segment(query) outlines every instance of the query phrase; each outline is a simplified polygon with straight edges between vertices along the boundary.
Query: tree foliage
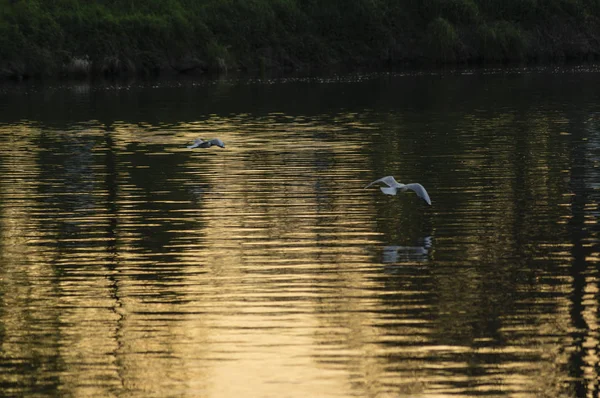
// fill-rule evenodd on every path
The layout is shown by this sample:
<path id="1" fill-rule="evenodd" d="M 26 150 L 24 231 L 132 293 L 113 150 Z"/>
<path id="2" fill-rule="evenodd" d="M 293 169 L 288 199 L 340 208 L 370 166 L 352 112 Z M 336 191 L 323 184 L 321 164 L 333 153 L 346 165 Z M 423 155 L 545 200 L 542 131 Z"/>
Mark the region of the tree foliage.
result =
<path id="1" fill-rule="evenodd" d="M 130 69 L 149 71 L 201 69 L 208 70 L 225 68 L 255 70 L 265 68 L 294 69 L 335 65 L 379 65 L 410 62 L 496 62 L 595 57 L 600 53 L 600 2 L 593 0 L 282 0 L 94 0 L 0 0 L 0 71 L 27 74 L 64 73 L 64 66 L 75 59 L 87 59 L 96 71 L 116 71 Z M 116 68 L 105 68 L 107 60 L 115 60 Z"/>

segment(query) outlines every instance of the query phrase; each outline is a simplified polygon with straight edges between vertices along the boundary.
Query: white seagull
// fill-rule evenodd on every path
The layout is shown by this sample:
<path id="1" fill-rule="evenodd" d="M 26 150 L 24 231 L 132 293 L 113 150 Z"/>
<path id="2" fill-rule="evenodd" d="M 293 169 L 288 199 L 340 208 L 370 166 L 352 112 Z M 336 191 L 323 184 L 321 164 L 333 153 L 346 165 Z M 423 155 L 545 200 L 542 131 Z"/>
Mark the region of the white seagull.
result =
<path id="1" fill-rule="evenodd" d="M 407 190 L 411 190 L 415 192 L 419 198 L 423 199 L 429 205 L 431 205 L 431 201 L 427 192 L 421 184 L 417 183 L 413 183 L 405 184 L 399 183 L 395 180 L 393 176 L 387 176 L 372 182 L 365 187 L 365 189 L 376 183 L 384 183 L 389 187 L 380 187 L 381 191 L 385 194 L 392 195 L 396 195 L 398 191 L 402 192 L 406 192 Z"/>
<path id="2" fill-rule="evenodd" d="M 225 149 L 225 145 L 223 141 L 217 138 L 212 139 L 207 141 L 201 138 L 196 138 L 192 145 L 187 146 L 188 149 L 191 149 L 199 147 L 202 148 L 208 148 L 214 145 L 218 146 Z"/>

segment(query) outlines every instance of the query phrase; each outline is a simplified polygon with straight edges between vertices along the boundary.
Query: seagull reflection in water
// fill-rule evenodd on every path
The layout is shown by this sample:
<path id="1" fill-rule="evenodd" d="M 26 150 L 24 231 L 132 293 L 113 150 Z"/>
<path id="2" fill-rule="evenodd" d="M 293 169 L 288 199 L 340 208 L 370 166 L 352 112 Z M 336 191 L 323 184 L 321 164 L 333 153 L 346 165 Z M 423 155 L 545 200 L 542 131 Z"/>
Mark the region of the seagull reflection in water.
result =
<path id="1" fill-rule="evenodd" d="M 432 245 L 432 236 L 427 236 L 422 239 L 422 245 L 412 246 L 396 246 L 392 245 L 383 247 L 383 263 L 390 264 L 390 263 L 407 262 L 416 262 L 421 263 L 428 262 L 429 258 L 429 252 Z"/>

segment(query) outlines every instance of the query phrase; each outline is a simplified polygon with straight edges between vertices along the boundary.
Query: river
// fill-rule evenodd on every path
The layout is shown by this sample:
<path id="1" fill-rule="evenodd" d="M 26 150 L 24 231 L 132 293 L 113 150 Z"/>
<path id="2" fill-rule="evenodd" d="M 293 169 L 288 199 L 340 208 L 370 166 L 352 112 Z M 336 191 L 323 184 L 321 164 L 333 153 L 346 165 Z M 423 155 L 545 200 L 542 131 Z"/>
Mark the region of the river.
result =
<path id="1" fill-rule="evenodd" d="M 564 67 L 352 74 L 322 77 L 257 79 L 225 77 L 219 79 L 77 83 L 26 83 L 0 88 L 0 391 L 2 396 L 229 397 L 597 397 L 600 390 L 600 268 L 598 216 L 600 197 L 600 69 Z M 389 174 L 404 183 L 420 182 L 431 196 L 431 207 L 411 192 L 390 196 L 366 184 Z M 223 139 L 225 147 L 187 149 L 196 137 Z"/>

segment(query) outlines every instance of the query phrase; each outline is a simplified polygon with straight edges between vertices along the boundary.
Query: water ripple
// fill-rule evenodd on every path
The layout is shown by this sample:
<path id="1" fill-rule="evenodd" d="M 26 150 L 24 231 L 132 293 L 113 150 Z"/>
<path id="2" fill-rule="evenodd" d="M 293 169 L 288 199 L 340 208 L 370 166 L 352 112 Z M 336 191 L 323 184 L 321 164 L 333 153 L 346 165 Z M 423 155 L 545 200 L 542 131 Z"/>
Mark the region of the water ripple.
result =
<path id="1" fill-rule="evenodd" d="M 75 101 L 83 121 L 58 123 L 51 116 L 25 117 L 0 125 L 0 315 L 3 369 L 0 386 L 6 395 L 177 396 L 487 396 L 592 396 L 597 386 L 598 305 L 598 260 L 597 119 L 592 111 L 598 93 L 584 90 L 573 105 L 560 100 L 570 89 L 552 78 L 537 86 L 538 75 L 526 70 L 514 72 L 429 74 L 383 74 L 363 78 L 227 83 L 218 96 L 206 96 L 202 85 L 130 88 L 132 94 L 115 94 L 112 88 L 79 91 Z M 392 174 L 404 182 L 422 182 L 433 197 L 431 208 L 410 193 L 391 197 L 363 187 L 375 178 Z M 160 100 L 137 102 L 127 115 L 112 106 L 117 96 L 125 109 L 137 91 L 143 95 L 150 89 L 161 92 Z M 229 98 L 233 91 L 246 104 L 251 91 L 258 101 L 256 110 L 227 102 L 220 111 L 204 108 Z M 186 149 L 195 137 L 222 138 L 227 148 Z M 294 87 L 309 99 L 295 107 L 280 99 Z M 92 98 L 107 107 L 104 114 L 90 116 L 85 104 Z M 526 81 L 535 104 L 505 93 L 523 91 Z M 199 100 L 181 102 L 180 93 Z"/>

